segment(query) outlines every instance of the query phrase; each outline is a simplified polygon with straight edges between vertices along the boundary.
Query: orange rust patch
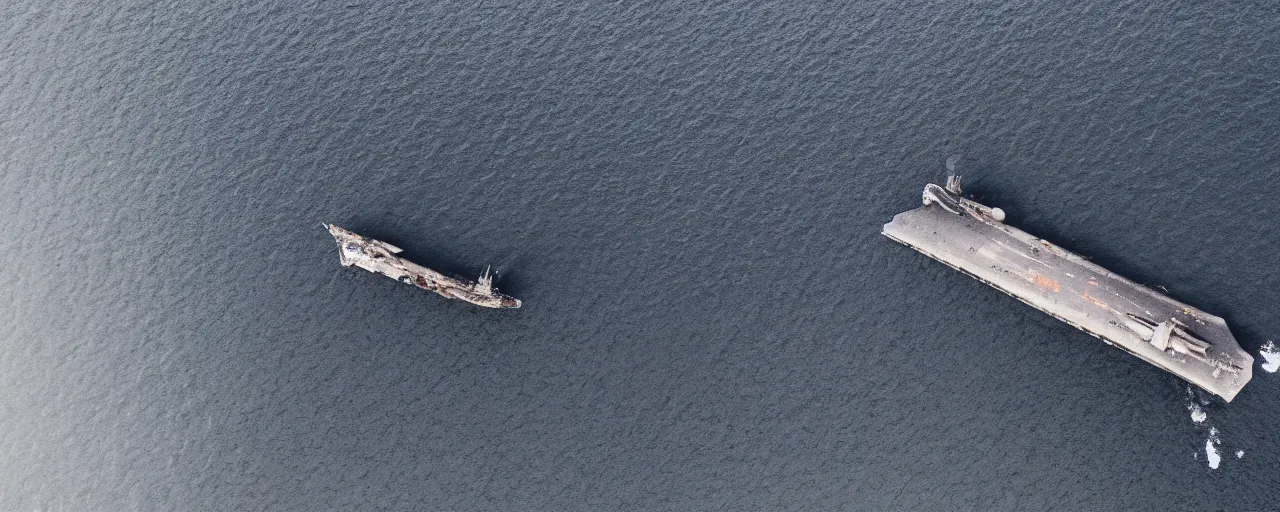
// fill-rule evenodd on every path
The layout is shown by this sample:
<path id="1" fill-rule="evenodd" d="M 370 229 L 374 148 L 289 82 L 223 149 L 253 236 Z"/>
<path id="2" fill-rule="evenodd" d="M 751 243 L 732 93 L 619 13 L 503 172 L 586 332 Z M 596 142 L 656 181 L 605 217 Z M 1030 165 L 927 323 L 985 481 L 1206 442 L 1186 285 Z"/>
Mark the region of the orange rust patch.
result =
<path id="1" fill-rule="evenodd" d="M 1051 278 L 1034 273 L 1031 273 L 1031 281 L 1038 286 L 1046 290 L 1050 290 L 1054 292 L 1060 292 L 1060 286 L 1058 282 Z"/>
<path id="2" fill-rule="evenodd" d="M 1086 291 L 1080 296 L 1084 299 L 1099 307 L 1108 308 L 1109 306 L 1103 301 L 1091 296 L 1086 288 Z"/>

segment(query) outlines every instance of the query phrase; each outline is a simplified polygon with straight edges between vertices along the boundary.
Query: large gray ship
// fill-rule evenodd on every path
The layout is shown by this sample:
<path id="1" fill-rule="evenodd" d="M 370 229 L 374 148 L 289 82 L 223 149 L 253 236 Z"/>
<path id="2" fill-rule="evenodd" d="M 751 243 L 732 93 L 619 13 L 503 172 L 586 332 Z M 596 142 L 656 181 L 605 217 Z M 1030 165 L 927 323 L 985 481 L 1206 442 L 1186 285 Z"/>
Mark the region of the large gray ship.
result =
<path id="1" fill-rule="evenodd" d="M 883 234 L 975 278 L 1065 322 L 1172 373 L 1230 402 L 1251 378 L 1253 357 L 1240 347 L 1224 320 L 1115 274 L 1060 247 L 1005 224 L 1005 212 L 963 197 L 959 177 L 952 175 L 943 186 L 928 184 L 923 191 L 923 207 L 900 213 L 883 227 Z"/>

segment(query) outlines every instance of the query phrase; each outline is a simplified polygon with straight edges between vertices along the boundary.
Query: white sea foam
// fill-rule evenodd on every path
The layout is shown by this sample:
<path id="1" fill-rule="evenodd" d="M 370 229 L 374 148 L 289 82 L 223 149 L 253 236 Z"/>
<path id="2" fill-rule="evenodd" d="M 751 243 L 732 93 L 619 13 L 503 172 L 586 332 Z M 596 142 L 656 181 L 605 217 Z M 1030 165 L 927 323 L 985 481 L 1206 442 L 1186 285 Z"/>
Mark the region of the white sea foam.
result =
<path id="1" fill-rule="evenodd" d="M 1261 347 L 1260 354 L 1265 361 L 1262 365 L 1262 368 L 1269 373 L 1273 373 L 1280 369 L 1280 350 L 1273 341 L 1269 341 Z"/>
<path id="2" fill-rule="evenodd" d="M 1218 469 L 1221 459 L 1213 440 L 1210 439 L 1206 441 L 1205 448 L 1208 462 L 1210 469 Z"/>
<path id="3" fill-rule="evenodd" d="M 1207 417 L 1207 413 L 1204 412 L 1199 405 L 1194 403 L 1189 406 L 1191 413 L 1191 419 L 1196 423 L 1202 423 L 1206 421 Z"/>

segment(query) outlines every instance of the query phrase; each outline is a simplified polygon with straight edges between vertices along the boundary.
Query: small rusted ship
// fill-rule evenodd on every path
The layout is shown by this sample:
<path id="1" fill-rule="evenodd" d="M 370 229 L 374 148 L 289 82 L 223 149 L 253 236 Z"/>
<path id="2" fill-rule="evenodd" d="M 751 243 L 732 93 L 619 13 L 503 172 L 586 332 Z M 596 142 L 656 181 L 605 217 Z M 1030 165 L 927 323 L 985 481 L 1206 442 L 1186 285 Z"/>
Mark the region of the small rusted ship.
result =
<path id="1" fill-rule="evenodd" d="M 332 224 L 324 224 L 325 227 L 338 243 L 340 262 L 343 266 L 356 266 L 438 294 L 447 298 L 460 300 L 487 308 L 519 308 L 522 301 L 498 292 L 492 284 L 492 276 L 488 269 L 474 282 L 450 277 L 397 256 L 403 250 L 385 242 L 364 237 Z"/>
<path id="2" fill-rule="evenodd" d="M 951 175 L 944 186 L 929 183 L 923 190 L 922 207 L 901 213 L 882 228 L 884 235 L 971 276 L 1030 305 L 1219 396 L 1230 402 L 1251 378 L 1253 357 L 1241 348 L 1223 320 L 1115 274 L 1060 247 L 1005 224 L 1005 212 L 963 197 L 959 176 Z M 947 167 L 954 168 L 954 158 Z"/>

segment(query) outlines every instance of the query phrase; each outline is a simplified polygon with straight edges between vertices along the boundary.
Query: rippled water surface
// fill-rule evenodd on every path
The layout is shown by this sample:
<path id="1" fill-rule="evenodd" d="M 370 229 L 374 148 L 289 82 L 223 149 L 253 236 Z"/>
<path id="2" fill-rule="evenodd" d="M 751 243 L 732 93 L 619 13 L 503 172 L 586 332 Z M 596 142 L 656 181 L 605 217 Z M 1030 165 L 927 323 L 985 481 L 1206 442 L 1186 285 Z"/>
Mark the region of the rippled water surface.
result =
<path id="1" fill-rule="evenodd" d="M 970 193 L 1008 213 L 1008 222 L 1228 320 L 1246 350 L 1280 337 L 1280 99 L 1280 11 L 1264 2 L 1211 6 L 1198 2 L 849 3 L 840 7 L 791 2 L 436 2 L 417 6 L 354 0 L 345 2 L 88 4 L 8 3 L 0 16 L 0 493 L 2 510 L 643 510 L 1262 510 L 1280 506 L 1280 379 L 1261 370 L 1233 403 L 1203 407 L 1221 437 L 1219 468 L 1207 467 L 1204 429 L 1188 418 L 1186 387 L 1172 376 L 880 236 L 880 225 L 918 203 L 922 185 L 942 178 L 946 157 L 959 152 Z M 332 222 L 400 246 L 412 260 L 472 278 L 491 263 L 500 288 L 525 301 L 519 311 L 485 311 L 337 264 L 337 248 L 319 223 Z"/>

